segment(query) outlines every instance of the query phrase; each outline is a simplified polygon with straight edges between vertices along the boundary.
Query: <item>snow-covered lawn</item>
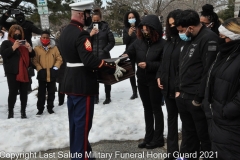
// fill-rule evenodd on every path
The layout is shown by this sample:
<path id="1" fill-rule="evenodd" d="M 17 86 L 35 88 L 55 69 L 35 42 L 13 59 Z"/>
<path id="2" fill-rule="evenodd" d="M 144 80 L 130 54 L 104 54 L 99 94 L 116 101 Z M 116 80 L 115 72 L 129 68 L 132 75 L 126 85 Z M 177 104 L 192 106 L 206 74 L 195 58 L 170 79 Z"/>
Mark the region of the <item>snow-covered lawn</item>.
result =
<path id="1" fill-rule="evenodd" d="M 50 115 L 45 109 L 42 117 L 36 117 L 37 109 L 36 105 L 37 99 L 36 95 L 37 91 L 33 91 L 28 97 L 28 103 L 26 111 L 28 119 L 20 119 L 20 101 L 18 95 L 14 110 L 14 119 L 7 119 L 8 109 L 7 105 L 8 89 L 6 78 L 4 75 L 3 66 L 0 64 L 0 127 L 1 125 L 0 134 L 0 151 L 11 152 L 19 152 L 23 151 L 27 152 L 31 151 L 33 152 L 46 150 L 56 148 L 63 148 L 69 146 L 69 131 L 66 100 L 68 99 L 65 96 L 65 102 L 63 106 L 58 106 L 58 99 L 56 91 L 55 106 L 54 108 L 55 114 Z M 134 140 L 143 139 L 145 131 L 143 108 L 140 98 L 133 100 L 129 99 L 132 94 L 131 84 L 129 80 L 125 80 L 112 86 L 111 96 L 112 102 L 106 106 L 102 104 L 105 99 L 104 85 L 100 84 L 100 101 L 98 105 L 95 105 L 93 124 L 90 134 L 89 139 L 91 143 L 97 142 L 103 140 Z M 112 58 L 117 57 L 125 50 L 125 44 L 120 46 L 116 46 L 112 49 L 111 54 Z M 165 137 L 167 132 L 167 122 L 166 124 L 167 117 L 166 106 L 163 106 L 164 117 L 165 121 L 164 128 Z M 36 77 L 32 77 L 33 82 L 32 87 L 37 88 L 38 84 Z"/>

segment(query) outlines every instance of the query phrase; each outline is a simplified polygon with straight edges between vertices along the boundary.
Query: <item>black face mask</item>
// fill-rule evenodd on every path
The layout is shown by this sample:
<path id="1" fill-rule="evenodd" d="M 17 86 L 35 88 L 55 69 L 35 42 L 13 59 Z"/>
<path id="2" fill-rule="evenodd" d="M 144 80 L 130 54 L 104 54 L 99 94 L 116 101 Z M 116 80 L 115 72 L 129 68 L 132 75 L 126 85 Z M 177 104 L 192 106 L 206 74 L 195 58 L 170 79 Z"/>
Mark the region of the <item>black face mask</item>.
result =
<path id="1" fill-rule="evenodd" d="M 13 37 L 13 39 L 17 40 L 21 40 L 22 36 L 21 38 L 21 34 L 14 34 Z"/>
<path id="2" fill-rule="evenodd" d="M 218 43 L 220 45 L 225 44 L 226 43 L 225 38 L 219 38 Z"/>
<path id="3" fill-rule="evenodd" d="M 147 33 L 143 33 L 143 35 L 146 39 L 150 39 L 150 35 Z"/>
<path id="4" fill-rule="evenodd" d="M 171 36 L 172 35 L 178 35 L 179 31 L 177 30 L 176 26 L 172 26 L 174 27 L 170 27 Z"/>

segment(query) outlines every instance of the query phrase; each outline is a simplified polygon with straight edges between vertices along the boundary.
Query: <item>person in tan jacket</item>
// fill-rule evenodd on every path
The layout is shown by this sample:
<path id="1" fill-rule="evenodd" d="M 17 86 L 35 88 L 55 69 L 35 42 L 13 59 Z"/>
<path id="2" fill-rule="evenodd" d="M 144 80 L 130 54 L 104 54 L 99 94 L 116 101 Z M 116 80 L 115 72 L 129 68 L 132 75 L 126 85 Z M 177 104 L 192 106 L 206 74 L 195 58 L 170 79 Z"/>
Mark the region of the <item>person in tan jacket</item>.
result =
<path id="1" fill-rule="evenodd" d="M 46 93 L 46 89 L 48 93 L 47 103 L 47 107 L 49 114 L 50 114 L 54 113 L 53 109 L 54 105 L 55 93 L 56 77 L 57 79 L 58 70 L 60 67 L 62 63 L 62 58 L 58 49 L 54 42 L 55 41 L 50 39 L 50 32 L 47 31 L 43 31 L 41 35 L 39 42 L 38 40 L 38 44 L 34 49 L 34 50 L 36 54 L 34 58 L 33 59 L 33 64 L 35 65 L 38 72 L 37 77 L 39 85 L 38 90 L 38 96 L 37 107 L 38 111 L 36 115 L 38 116 L 42 115 L 44 108 L 46 97 L 45 98 Z"/>

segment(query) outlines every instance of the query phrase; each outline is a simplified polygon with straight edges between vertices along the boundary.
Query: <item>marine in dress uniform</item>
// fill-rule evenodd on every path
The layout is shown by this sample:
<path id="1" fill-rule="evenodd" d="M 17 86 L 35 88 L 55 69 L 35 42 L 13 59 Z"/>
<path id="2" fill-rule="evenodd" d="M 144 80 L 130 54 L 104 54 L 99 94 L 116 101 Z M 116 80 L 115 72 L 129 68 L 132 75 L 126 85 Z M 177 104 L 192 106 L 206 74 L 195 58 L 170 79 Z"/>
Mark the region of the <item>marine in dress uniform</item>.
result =
<path id="1" fill-rule="evenodd" d="M 72 11 L 71 22 L 66 27 L 61 34 L 59 41 L 59 45 L 61 53 L 63 58 L 66 62 L 66 68 L 62 83 L 61 92 L 68 95 L 68 101 L 67 99 L 69 121 L 70 137 L 70 145 L 71 159 L 76 159 L 80 160 L 93 159 L 92 157 L 88 158 L 88 156 L 92 150 L 90 144 L 88 140 L 88 136 L 92 125 L 92 121 L 94 110 L 94 95 L 98 94 L 97 79 L 95 69 L 101 70 L 113 75 L 117 78 L 122 76 L 125 70 L 117 65 L 118 62 L 114 63 L 108 63 L 96 57 L 92 53 L 92 46 L 90 40 L 90 36 L 88 32 L 83 29 L 84 25 L 87 26 L 89 25 L 86 18 L 86 14 L 92 7 L 93 1 L 84 1 L 71 4 L 70 5 Z"/>

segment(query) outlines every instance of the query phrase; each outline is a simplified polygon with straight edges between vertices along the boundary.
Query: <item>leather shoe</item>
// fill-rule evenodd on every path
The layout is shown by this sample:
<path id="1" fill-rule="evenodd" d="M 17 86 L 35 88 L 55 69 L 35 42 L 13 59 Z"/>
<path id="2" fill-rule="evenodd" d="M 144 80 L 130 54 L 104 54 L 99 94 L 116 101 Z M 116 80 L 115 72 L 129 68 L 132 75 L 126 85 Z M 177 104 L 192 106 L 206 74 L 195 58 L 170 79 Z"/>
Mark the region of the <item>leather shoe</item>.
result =
<path id="1" fill-rule="evenodd" d="M 146 148 L 147 142 L 143 141 L 142 143 L 138 144 L 138 148 Z"/>
<path id="2" fill-rule="evenodd" d="M 146 144 L 146 148 L 148 149 L 152 149 L 160 147 L 163 147 L 165 145 L 161 143 L 160 144 L 153 142 L 148 143 L 150 144 Z"/>
<path id="3" fill-rule="evenodd" d="M 106 98 L 106 100 L 102 103 L 104 104 L 108 104 L 112 101 L 111 100 L 110 98 Z"/>

